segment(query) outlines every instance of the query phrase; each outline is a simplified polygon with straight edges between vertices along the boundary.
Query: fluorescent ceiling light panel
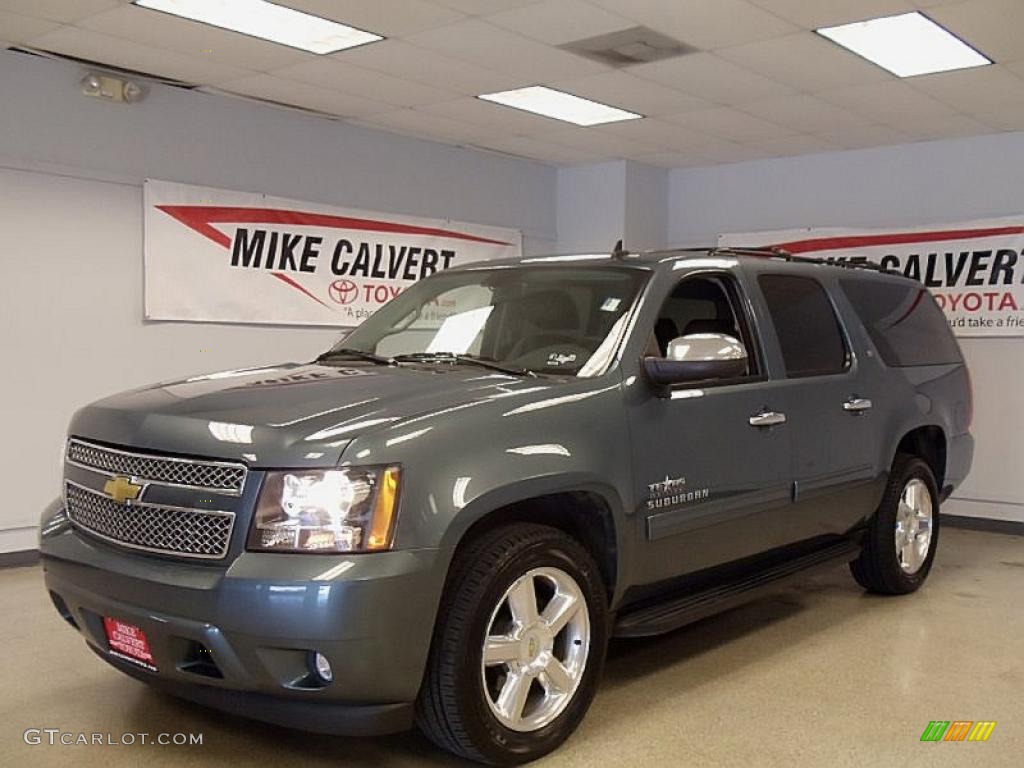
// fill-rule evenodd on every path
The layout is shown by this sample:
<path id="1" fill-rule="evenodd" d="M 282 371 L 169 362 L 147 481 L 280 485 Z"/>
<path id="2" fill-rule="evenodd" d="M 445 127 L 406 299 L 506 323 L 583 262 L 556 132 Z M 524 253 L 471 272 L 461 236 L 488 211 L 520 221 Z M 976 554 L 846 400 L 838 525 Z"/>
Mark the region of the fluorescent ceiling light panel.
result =
<path id="1" fill-rule="evenodd" d="M 976 67 L 991 64 L 991 60 L 921 13 L 913 12 L 815 30 L 821 35 L 891 72 L 899 78 Z"/>
<path id="2" fill-rule="evenodd" d="M 601 124 L 642 118 L 644 116 L 543 86 L 531 86 L 518 89 L 488 94 L 478 95 L 480 99 L 504 105 L 581 126 L 591 126 Z"/>
<path id="3" fill-rule="evenodd" d="M 318 54 L 327 54 L 384 39 L 381 36 L 263 0 L 134 0 L 134 5 L 162 12 Z"/>

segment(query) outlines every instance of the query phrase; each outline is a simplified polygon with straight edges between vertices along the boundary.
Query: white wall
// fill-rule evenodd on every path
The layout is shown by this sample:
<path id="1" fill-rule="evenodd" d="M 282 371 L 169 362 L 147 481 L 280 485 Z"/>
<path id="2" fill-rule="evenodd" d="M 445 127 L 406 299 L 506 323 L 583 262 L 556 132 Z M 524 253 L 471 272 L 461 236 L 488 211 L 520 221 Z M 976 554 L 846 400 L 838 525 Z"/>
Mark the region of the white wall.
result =
<path id="1" fill-rule="evenodd" d="M 333 341 L 335 330 L 262 326 L 144 322 L 142 302 L 142 180 L 151 177 L 405 214 L 450 218 L 522 229 L 527 253 L 549 252 L 554 248 L 556 171 L 542 164 L 365 130 L 338 122 L 234 100 L 158 86 L 137 106 L 112 105 L 84 98 L 78 92 L 78 67 L 0 50 L 0 318 L 4 375 L 0 384 L 0 421 L 4 426 L 0 462 L 18 482 L 8 484 L 0 510 L 0 552 L 35 547 L 34 527 L 42 507 L 59 493 L 58 453 L 69 417 L 76 408 L 100 396 L 148 382 L 218 369 L 308 357 Z"/>
<path id="2" fill-rule="evenodd" d="M 1024 133 L 1000 135 L 692 169 L 670 171 L 668 240 L 671 245 L 713 245 L 718 234 L 813 226 L 901 227 L 1007 215 L 1024 215 L 1024 199 L 1021 194 L 1024 171 Z M 1024 455 L 1024 339 L 961 339 L 974 382 L 976 455 L 971 475 L 946 510 L 953 513 L 1024 521 L 1024 484 L 1019 477 Z"/>
<path id="3" fill-rule="evenodd" d="M 557 219 L 558 251 L 562 253 L 585 252 L 610 252 L 618 239 L 623 239 L 627 249 L 635 252 L 663 248 L 666 243 L 667 191 L 667 170 L 631 161 L 620 160 L 585 166 L 561 168 L 558 172 L 557 189 Z"/>

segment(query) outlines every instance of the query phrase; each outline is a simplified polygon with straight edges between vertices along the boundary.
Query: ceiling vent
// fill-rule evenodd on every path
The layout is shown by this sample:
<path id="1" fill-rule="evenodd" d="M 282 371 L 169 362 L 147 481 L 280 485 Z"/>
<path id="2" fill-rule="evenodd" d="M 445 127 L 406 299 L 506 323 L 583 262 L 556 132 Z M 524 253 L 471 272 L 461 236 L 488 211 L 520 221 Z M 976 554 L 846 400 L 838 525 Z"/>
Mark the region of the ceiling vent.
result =
<path id="1" fill-rule="evenodd" d="M 640 26 L 564 44 L 560 48 L 614 67 L 620 68 L 643 63 L 647 63 L 694 53 L 700 50 L 645 27 Z"/>

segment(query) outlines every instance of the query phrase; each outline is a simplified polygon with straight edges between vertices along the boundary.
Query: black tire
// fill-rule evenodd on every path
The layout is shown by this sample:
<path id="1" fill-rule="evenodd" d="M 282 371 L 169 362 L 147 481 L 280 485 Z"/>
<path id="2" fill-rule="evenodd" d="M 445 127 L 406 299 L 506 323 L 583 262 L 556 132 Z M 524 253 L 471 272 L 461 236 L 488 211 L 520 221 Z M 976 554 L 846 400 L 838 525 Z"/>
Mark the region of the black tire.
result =
<path id="1" fill-rule="evenodd" d="M 895 459 L 882 500 L 872 519 L 865 536 L 863 548 L 858 559 L 850 563 L 851 572 L 857 582 L 868 591 L 879 594 L 896 595 L 914 592 L 923 584 L 929 573 L 937 550 L 940 526 L 939 499 L 936 481 L 928 464 L 916 456 L 900 454 Z M 901 568 L 894 539 L 898 506 L 904 487 L 913 479 L 922 480 L 931 496 L 932 512 L 932 531 L 930 547 L 924 562 L 915 573 L 907 573 Z"/>
<path id="2" fill-rule="evenodd" d="M 417 724 L 424 734 L 440 747 L 467 759 L 494 765 L 516 765 L 539 758 L 560 746 L 578 726 L 594 697 L 604 662 L 608 633 L 607 597 L 600 573 L 590 554 L 575 540 L 556 528 L 526 523 L 505 526 L 482 535 L 460 551 L 452 565 L 438 615 L 428 666 L 417 705 Z M 546 566 L 558 568 L 574 578 L 585 599 L 590 621 L 590 649 L 582 677 L 570 703 L 552 722 L 533 732 L 519 732 L 506 727 L 492 714 L 480 672 L 484 640 L 493 610 L 512 583 L 532 569 Z"/>

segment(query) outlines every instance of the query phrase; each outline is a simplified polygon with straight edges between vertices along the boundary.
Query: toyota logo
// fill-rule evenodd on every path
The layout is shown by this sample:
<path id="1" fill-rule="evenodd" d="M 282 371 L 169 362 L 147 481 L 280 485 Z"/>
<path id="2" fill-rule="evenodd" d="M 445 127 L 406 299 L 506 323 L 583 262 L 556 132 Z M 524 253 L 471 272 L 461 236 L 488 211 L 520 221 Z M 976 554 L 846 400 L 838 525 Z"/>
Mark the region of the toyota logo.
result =
<path id="1" fill-rule="evenodd" d="M 332 300 L 338 304 L 347 305 L 353 303 L 358 297 L 358 286 L 352 281 L 343 279 L 332 282 L 329 287 L 329 295 Z"/>

